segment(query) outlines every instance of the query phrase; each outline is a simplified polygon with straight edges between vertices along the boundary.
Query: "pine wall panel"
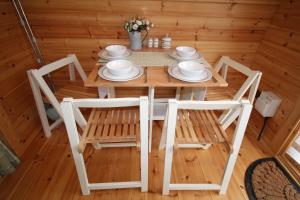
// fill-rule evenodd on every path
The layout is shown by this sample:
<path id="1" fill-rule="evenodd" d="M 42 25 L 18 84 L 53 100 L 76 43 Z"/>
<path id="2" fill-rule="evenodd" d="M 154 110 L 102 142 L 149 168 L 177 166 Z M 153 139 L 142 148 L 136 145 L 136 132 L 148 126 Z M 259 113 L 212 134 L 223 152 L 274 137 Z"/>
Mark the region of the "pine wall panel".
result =
<path id="1" fill-rule="evenodd" d="M 255 52 L 273 15 L 278 7 L 279 0 L 266 0 L 262 1 L 252 0 L 214 0 L 208 1 L 196 0 L 192 1 L 164 0 L 142 0 L 138 1 L 128 0 L 106 0 L 102 1 L 98 0 L 90 1 L 76 0 L 78 1 L 56 0 L 47 1 L 45 0 L 31 0 L 22 2 L 30 22 L 41 46 L 47 61 L 52 61 L 72 52 L 76 53 L 82 63 L 87 70 L 91 68 L 97 59 L 97 52 L 108 44 L 115 43 L 128 44 L 128 35 L 122 28 L 124 21 L 136 15 L 147 17 L 155 24 L 155 28 L 150 31 L 150 35 L 161 37 L 168 33 L 174 39 L 174 45 L 186 44 L 197 47 L 207 58 L 212 63 L 216 62 L 221 55 L 228 55 L 245 63 L 249 63 L 253 60 Z"/>
<path id="2" fill-rule="evenodd" d="M 295 108 L 299 108 L 300 100 L 300 0 L 296 1 L 282 1 L 282 2 L 277 12 L 275 13 L 271 24 L 266 31 L 264 38 L 259 46 L 253 62 L 253 68 L 258 69 L 263 72 L 263 78 L 260 86 L 262 90 L 269 90 L 273 92 L 281 98 L 282 102 L 275 116 L 268 121 L 264 134 L 265 143 L 269 145 L 275 153 L 279 150 L 281 145 L 285 140 L 289 134 L 292 128 L 300 117 L 300 110 Z M 252 118 L 256 119 L 257 122 L 261 122 L 262 120 L 258 114 L 254 112 Z M 257 133 L 261 127 L 260 123 L 254 123 L 257 125 L 256 129 Z"/>
<path id="3" fill-rule="evenodd" d="M 12 4 L 10 0 L 0 0 L 0 39 L 1 43 L 0 62 L 0 133 L 8 145 L 15 150 L 18 155 L 22 154 L 40 129 L 40 124 L 29 84 L 27 80 L 26 69 L 37 67 L 31 48 L 21 27 Z"/>

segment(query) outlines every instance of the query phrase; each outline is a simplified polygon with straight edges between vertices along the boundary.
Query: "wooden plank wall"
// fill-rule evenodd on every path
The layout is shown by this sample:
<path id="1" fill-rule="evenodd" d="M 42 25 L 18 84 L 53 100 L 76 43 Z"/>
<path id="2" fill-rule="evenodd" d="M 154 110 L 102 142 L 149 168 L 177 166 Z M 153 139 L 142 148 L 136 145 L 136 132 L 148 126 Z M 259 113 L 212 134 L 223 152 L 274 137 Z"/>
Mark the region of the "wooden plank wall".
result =
<path id="1" fill-rule="evenodd" d="M 30 87 L 27 79 L 26 70 L 37 66 L 30 45 L 27 41 L 27 39 L 20 25 L 14 9 L 10 0 L 0 0 L 0 39 L 1 43 L 0 60 L 0 133 L 6 142 L 16 151 L 18 155 L 21 155 L 32 140 L 36 136 L 37 132 L 40 128 L 40 124 L 35 107 Z"/>
<path id="2" fill-rule="evenodd" d="M 173 45 L 185 44 L 197 47 L 212 64 L 222 55 L 227 55 L 232 57 L 245 63 L 250 63 L 253 59 L 259 43 L 262 39 L 268 25 L 278 6 L 279 0 L 191 0 L 187 1 L 169 0 L 97 0 L 89 1 L 79 0 L 75 1 L 59 0 L 30 0 L 22 2 L 31 24 L 47 61 L 52 61 L 62 57 L 69 53 L 75 53 L 88 71 L 92 67 L 97 59 L 97 52 L 108 44 L 115 43 L 128 44 L 128 34 L 122 29 L 124 21 L 136 15 L 148 17 L 155 25 L 155 28 L 151 30 L 150 35 L 161 37 L 166 34 L 170 34 L 174 41 Z"/>
<path id="3" fill-rule="evenodd" d="M 263 72 L 263 76 L 261 84 L 261 90 L 270 90 L 282 98 L 282 102 L 280 108 L 274 117 L 270 119 L 264 132 L 264 139 L 266 144 L 268 144 L 275 153 L 279 150 L 281 145 L 292 129 L 300 115 L 300 34 L 300 0 L 296 1 L 282 1 L 280 7 L 273 17 L 271 25 L 269 26 L 259 47 L 253 63 L 253 67 Z M 262 118 L 257 113 L 253 113 L 252 117 L 256 122 L 256 131 L 258 132 L 261 127 Z"/>

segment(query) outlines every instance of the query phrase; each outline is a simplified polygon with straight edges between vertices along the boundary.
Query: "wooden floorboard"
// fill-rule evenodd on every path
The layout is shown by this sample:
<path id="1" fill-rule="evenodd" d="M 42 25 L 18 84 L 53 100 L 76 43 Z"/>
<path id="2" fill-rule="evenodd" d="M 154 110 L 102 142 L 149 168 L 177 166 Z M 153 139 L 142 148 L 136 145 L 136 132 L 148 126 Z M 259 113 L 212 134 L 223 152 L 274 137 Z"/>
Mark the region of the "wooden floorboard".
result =
<path id="1" fill-rule="evenodd" d="M 184 199 L 231 200 L 239 200 L 248 199 L 244 185 L 244 174 L 247 167 L 250 163 L 259 158 L 268 156 L 246 137 L 243 142 L 230 184 L 226 195 L 220 196 L 217 192 L 205 191 L 172 191 L 170 196 L 161 196 L 164 158 L 164 151 L 158 151 L 158 147 L 161 130 L 161 124 L 154 123 L 154 144 L 152 153 L 149 156 L 149 193 L 141 193 L 139 189 L 129 189 L 94 191 L 88 196 L 82 196 L 65 129 L 63 125 L 55 130 L 53 136 L 49 138 L 44 138 L 41 131 L 40 136 L 36 137 L 22 158 L 22 164 L 17 168 L 16 172 L 6 177 L 0 184 L 0 199 L 31 199 L 29 200 L 42 199 L 92 200 L 103 199 L 154 199 L 174 199 L 179 200 Z M 172 178 L 172 182 L 179 182 L 194 183 L 198 181 L 213 182 L 220 182 L 228 154 L 224 146 L 220 145 L 215 145 L 207 150 L 183 149 L 175 150 Z M 118 181 L 139 180 L 139 153 L 136 148 L 108 149 L 95 150 L 88 145 L 85 152 L 85 158 L 90 181 Z"/>

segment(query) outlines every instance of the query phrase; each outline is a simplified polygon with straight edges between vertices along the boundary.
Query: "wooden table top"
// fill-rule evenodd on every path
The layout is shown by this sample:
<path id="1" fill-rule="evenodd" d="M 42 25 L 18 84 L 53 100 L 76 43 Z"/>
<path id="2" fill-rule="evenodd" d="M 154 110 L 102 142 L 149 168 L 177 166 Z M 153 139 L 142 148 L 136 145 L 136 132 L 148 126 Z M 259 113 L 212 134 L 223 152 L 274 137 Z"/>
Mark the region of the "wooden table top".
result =
<path id="1" fill-rule="evenodd" d="M 134 80 L 123 82 L 118 82 L 105 80 L 98 76 L 98 71 L 102 66 L 98 63 L 97 63 L 88 77 L 84 84 L 87 87 L 227 87 L 228 83 L 213 69 L 209 68 L 212 73 L 212 79 L 207 81 L 194 83 L 182 81 L 174 78 L 168 74 L 167 67 L 144 67 L 144 74 L 140 77 Z"/>

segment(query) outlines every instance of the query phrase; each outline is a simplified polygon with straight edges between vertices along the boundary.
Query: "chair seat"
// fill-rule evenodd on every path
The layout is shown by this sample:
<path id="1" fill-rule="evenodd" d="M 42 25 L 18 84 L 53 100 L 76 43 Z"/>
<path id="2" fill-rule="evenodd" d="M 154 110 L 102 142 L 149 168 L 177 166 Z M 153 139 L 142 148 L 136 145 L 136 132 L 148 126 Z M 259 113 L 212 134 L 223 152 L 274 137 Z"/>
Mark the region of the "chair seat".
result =
<path id="1" fill-rule="evenodd" d="M 237 93 L 238 89 L 228 88 L 209 88 L 206 93 L 206 99 L 209 100 L 220 100 L 233 99 L 234 95 Z"/>
<path id="2" fill-rule="evenodd" d="M 113 143 L 136 142 L 138 147 L 140 142 L 140 125 L 139 110 L 138 108 L 122 109 L 98 109 L 94 108 L 91 112 L 87 125 L 84 131 L 80 140 L 79 149 L 80 152 L 83 152 L 85 147 L 88 143 L 92 144 L 101 143 L 101 144 L 106 143 Z"/>
<path id="3" fill-rule="evenodd" d="M 206 145 L 204 144 L 224 143 L 230 152 L 233 149 L 229 141 L 226 133 L 223 128 L 219 125 L 218 120 L 216 116 L 213 111 L 209 111 L 207 110 L 203 111 L 189 110 L 178 110 L 178 117 L 176 125 L 176 138 L 175 140 L 177 144 L 201 144 Z"/>
<path id="4" fill-rule="evenodd" d="M 54 94 L 59 101 L 61 101 L 66 97 L 70 97 L 78 99 L 79 98 L 97 98 L 98 96 L 96 89 L 92 88 L 88 88 L 77 84 L 69 84 L 56 90 Z"/>

